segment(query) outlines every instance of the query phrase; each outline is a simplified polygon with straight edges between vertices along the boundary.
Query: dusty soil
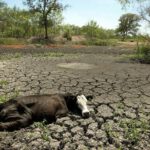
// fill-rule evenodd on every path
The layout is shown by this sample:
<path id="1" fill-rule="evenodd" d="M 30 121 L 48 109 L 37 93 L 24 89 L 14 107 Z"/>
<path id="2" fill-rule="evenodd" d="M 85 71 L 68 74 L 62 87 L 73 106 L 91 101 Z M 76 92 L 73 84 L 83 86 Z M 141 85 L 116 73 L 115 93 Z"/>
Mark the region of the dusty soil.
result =
<path id="1" fill-rule="evenodd" d="M 13 58 L 13 54 L 18 53 L 23 54 L 19 57 L 16 57 L 12 59 L 2 59 L 0 62 L 0 94 L 2 99 L 2 95 L 8 95 L 6 96 L 37 94 L 61 92 L 82 93 L 86 95 L 92 94 L 95 98 L 87 102 L 92 112 L 90 118 L 84 119 L 80 116 L 74 114 L 70 114 L 66 117 L 58 118 L 56 122 L 48 125 L 41 123 L 36 123 L 27 128 L 12 132 L 0 132 L 0 149 L 7 150 L 50 150 L 48 149 L 81 150 L 91 149 L 94 150 L 117 150 L 115 149 L 124 150 L 150 150 L 150 69 L 149 65 L 140 64 L 128 62 L 123 62 L 119 61 L 122 54 L 130 54 L 134 52 L 133 50 L 121 48 L 109 47 L 64 47 L 34 48 L 18 48 L 14 49 L 6 47 L 0 48 L 0 55 L 11 55 Z M 78 64 L 80 69 L 76 69 L 79 67 L 68 68 L 60 66 L 58 64 Z M 94 66 L 93 68 L 81 69 L 80 63 Z M 44 52 L 49 54 L 53 52 L 53 55 L 44 55 Z M 54 54 L 55 53 L 61 53 L 61 55 Z M 39 55 L 34 55 L 38 53 Z"/>

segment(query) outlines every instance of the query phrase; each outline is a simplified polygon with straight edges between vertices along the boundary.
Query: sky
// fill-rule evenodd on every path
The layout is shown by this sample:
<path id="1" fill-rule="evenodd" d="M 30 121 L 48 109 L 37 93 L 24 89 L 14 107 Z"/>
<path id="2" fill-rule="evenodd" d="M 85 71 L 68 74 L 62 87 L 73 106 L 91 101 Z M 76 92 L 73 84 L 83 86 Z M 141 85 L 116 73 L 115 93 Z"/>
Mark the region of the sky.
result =
<path id="1" fill-rule="evenodd" d="M 136 12 L 135 8 L 131 8 L 126 10 L 123 10 L 122 7 L 118 1 L 119 0 L 61 0 L 61 2 L 70 6 L 63 12 L 64 19 L 64 23 L 67 24 L 72 24 L 80 26 L 82 26 L 86 24 L 91 20 L 93 20 L 97 22 L 99 26 L 108 29 L 113 29 L 117 28 L 119 23 L 118 20 L 121 15 L 129 12 L 132 13 L 136 13 Z M 15 6 L 22 8 L 26 8 L 25 7 L 22 2 L 22 0 L 4 0 L 8 5 L 12 7 Z M 145 23 L 140 23 L 142 24 L 141 31 L 142 32 L 147 33 L 145 32 L 149 32 L 149 28 L 147 27 Z"/>

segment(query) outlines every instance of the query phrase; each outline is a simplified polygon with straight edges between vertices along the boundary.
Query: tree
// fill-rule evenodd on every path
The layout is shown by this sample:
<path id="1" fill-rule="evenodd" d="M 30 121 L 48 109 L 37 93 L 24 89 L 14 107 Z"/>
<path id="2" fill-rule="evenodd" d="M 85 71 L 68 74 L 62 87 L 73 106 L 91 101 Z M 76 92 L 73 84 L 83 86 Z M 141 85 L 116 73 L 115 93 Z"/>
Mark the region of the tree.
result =
<path id="1" fill-rule="evenodd" d="M 98 23 L 93 20 L 92 19 L 89 23 L 88 21 L 88 24 L 82 27 L 83 31 L 88 37 L 93 38 L 97 37 L 99 33 L 99 25 L 97 24 Z"/>
<path id="2" fill-rule="evenodd" d="M 8 19 L 7 13 L 10 9 L 7 7 L 6 3 L 1 0 L 0 1 L 0 31 L 1 31 L 0 35 L 3 36 L 3 34 L 7 25 L 8 21 L 7 23 Z"/>
<path id="3" fill-rule="evenodd" d="M 21 10 L 18 8 L 14 7 L 13 9 L 12 7 L 10 14 L 9 13 L 9 18 L 11 22 L 11 25 L 10 26 L 12 27 L 11 31 L 12 29 L 11 33 L 12 31 L 12 36 L 17 38 L 22 37 L 26 37 L 29 33 L 30 35 L 31 23 L 30 16 L 31 14 L 26 10 Z"/>
<path id="4" fill-rule="evenodd" d="M 48 28 L 50 21 L 49 23 L 49 18 L 47 18 L 51 15 L 56 13 L 57 12 L 61 12 L 65 7 L 58 1 L 60 0 L 26 0 L 25 3 L 33 13 L 39 13 L 40 15 L 40 19 L 39 17 L 40 24 L 44 26 L 45 32 L 45 39 L 48 39 Z"/>
<path id="5" fill-rule="evenodd" d="M 4 1 L 0 0 L 0 7 L 1 9 L 5 7 L 6 5 L 6 3 Z"/>
<path id="6" fill-rule="evenodd" d="M 3 15 L 4 9 L 6 9 L 7 6 L 6 3 L 1 0 L 0 1 L 0 21 L 1 23 L 4 19 Z"/>
<path id="7" fill-rule="evenodd" d="M 130 13 L 126 13 L 128 14 L 123 14 L 120 18 L 119 20 L 120 24 L 119 22 L 119 27 L 117 29 L 117 33 L 118 33 L 122 36 L 122 40 L 126 40 L 124 39 L 129 35 L 136 35 L 137 31 L 138 31 L 138 27 L 141 25 L 139 25 L 140 17 L 138 15 Z"/>
<path id="8" fill-rule="evenodd" d="M 137 9 L 142 19 L 146 21 L 150 24 L 150 0 L 117 0 L 123 5 L 121 6 L 126 7 L 128 5 L 129 6 L 134 5 Z"/>

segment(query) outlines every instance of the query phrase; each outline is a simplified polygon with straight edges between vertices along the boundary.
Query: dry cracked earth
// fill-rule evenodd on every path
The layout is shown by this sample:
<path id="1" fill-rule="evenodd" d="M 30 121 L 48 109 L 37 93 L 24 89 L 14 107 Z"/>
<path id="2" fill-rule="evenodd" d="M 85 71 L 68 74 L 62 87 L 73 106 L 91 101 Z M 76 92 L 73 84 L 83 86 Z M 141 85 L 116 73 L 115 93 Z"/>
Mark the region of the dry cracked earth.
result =
<path id="1" fill-rule="evenodd" d="M 22 95 L 64 92 L 69 92 L 75 94 L 81 93 L 85 95 L 94 95 L 93 99 L 88 101 L 88 105 L 91 112 L 90 118 L 84 119 L 80 116 L 76 114 L 68 114 L 66 117 L 58 118 L 56 122 L 51 124 L 45 125 L 45 122 L 37 122 L 27 128 L 12 132 L 0 132 L 0 150 L 75 150 L 149 150 L 150 148 L 150 66 L 131 62 L 126 62 L 120 61 L 122 54 L 127 54 L 132 53 L 132 51 L 123 49 L 117 49 L 109 47 L 93 47 L 73 48 L 63 47 L 61 48 L 37 49 L 7 49 L 1 48 L 0 51 L 2 58 L 0 61 L 0 96 L 1 101 L 13 96 Z"/>

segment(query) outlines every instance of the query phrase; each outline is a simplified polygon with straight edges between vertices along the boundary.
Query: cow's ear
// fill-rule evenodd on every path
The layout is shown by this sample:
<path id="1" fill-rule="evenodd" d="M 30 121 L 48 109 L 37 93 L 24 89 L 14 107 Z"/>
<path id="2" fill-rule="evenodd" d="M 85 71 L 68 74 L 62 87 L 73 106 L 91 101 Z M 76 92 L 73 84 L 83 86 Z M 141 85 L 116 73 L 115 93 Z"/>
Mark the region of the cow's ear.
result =
<path id="1" fill-rule="evenodd" d="M 92 100 L 93 99 L 93 95 L 88 95 L 86 96 L 87 100 Z"/>
<path id="2" fill-rule="evenodd" d="M 69 93 L 68 93 L 64 95 L 64 97 L 68 103 L 73 103 L 71 102 L 76 101 L 76 96 Z"/>

